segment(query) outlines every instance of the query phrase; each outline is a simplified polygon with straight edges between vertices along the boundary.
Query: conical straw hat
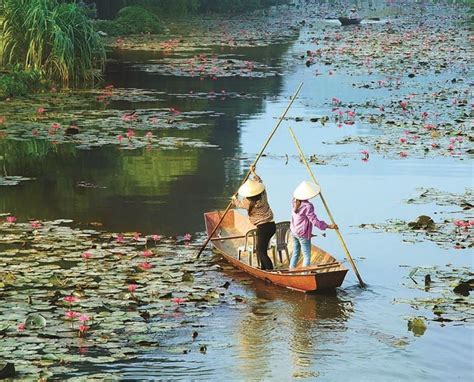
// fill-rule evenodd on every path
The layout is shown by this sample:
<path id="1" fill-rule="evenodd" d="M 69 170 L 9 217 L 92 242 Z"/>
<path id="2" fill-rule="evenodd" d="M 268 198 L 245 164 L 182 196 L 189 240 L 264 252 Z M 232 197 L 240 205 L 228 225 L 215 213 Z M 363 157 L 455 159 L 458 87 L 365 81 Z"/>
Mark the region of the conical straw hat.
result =
<path id="1" fill-rule="evenodd" d="M 254 180 L 249 179 L 239 188 L 238 192 L 241 196 L 246 197 L 250 197 L 258 195 L 264 191 L 265 189 L 264 185 L 260 182 L 258 182 Z"/>
<path id="2" fill-rule="evenodd" d="M 307 200 L 312 198 L 318 195 L 321 191 L 320 186 L 315 184 L 316 183 L 306 181 L 302 181 L 294 191 L 293 195 L 295 199 L 302 200 Z"/>

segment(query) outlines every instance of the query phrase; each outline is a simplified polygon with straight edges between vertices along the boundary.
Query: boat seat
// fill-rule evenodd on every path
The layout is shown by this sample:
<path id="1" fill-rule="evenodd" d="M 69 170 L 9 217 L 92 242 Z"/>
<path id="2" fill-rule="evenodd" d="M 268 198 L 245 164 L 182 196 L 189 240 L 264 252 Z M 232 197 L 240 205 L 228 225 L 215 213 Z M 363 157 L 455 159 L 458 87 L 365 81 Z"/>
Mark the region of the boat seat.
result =
<path id="1" fill-rule="evenodd" d="M 238 247 L 238 260 L 241 260 L 241 255 L 244 251 L 248 253 L 248 261 L 250 266 L 252 266 L 252 262 L 253 256 L 256 252 L 256 242 L 257 244 L 256 237 L 257 229 L 251 229 L 246 233 L 245 238 L 245 242 L 244 246 Z M 251 239 L 251 247 L 249 247 L 249 239 Z M 257 256 L 257 262 L 258 266 L 260 266 L 259 261 Z"/>
<path id="2" fill-rule="evenodd" d="M 277 252 L 280 264 L 283 264 L 283 252 L 285 252 L 287 261 L 290 261 L 288 246 L 288 242 L 290 231 L 290 221 L 276 222 L 276 231 L 269 243 L 269 249 L 273 249 L 273 265 L 276 266 L 278 265 L 276 256 Z M 247 252 L 248 254 L 249 265 L 252 266 L 253 256 L 256 252 L 256 235 L 257 229 L 252 229 L 247 232 L 245 236 L 245 245 L 238 248 L 238 259 L 241 260 L 241 256 L 243 252 Z M 260 268 L 260 263 L 257 256 L 257 263 Z M 249 244 L 251 240 L 251 247 Z"/>
<path id="3" fill-rule="evenodd" d="M 288 247 L 288 243 L 290 232 L 290 221 L 283 221 L 276 223 L 276 231 L 274 236 L 271 241 L 271 245 L 274 250 L 273 254 L 274 256 L 274 265 L 277 265 L 276 253 L 278 253 L 278 257 L 281 265 L 283 262 L 283 251 L 286 255 L 286 259 L 289 263 L 290 259 Z"/>

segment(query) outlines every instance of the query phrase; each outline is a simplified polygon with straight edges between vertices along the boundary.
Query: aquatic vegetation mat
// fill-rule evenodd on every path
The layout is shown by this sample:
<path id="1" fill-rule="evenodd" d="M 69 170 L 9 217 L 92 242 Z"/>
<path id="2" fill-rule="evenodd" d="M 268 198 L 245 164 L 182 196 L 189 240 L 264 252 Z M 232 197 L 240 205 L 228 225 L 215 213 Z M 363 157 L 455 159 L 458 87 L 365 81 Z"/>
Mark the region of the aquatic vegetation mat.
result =
<path id="1" fill-rule="evenodd" d="M 6 222 L 0 224 L 0 297 L 2 301 L 0 308 L 0 359 L 14 364 L 18 376 L 38 376 L 49 377 L 74 371 L 79 364 L 101 364 L 131 359 L 163 345 L 162 340 L 177 330 L 190 330 L 190 340 L 193 325 L 197 324 L 200 318 L 211 314 L 211 309 L 223 303 L 231 306 L 239 303 L 212 273 L 217 268 L 206 261 L 194 262 L 196 247 L 191 244 L 191 235 L 168 238 L 157 235 L 143 236 L 138 233 L 113 234 L 94 230 L 73 228 L 71 220 L 61 219 L 54 221 L 19 223 L 11 216 L 7 216 Z"/>
<path id="2" fill-rule="evenodd" d="M 426 329 L 426 325 L 424 320 L 446 323 L 450 322 L 457 323 L 461 322 L 471 325 L 474 323 L 474 301 L 472 293 L 474 289 L 474 274 L 469 267 L 457 267 L 450 265 L 443 267 L 436 266 L 432 267 L 421 266 L 411 269 L 404 286 L 421 291 L 421 296 L 410 299 L 405 299 L 399 298 L 395 299 L 396 303 L 408 304 L 418 311 L 424 310 L 431 311 L 431 315 L 427 317 L 423 316 L 409 319 L 408 324 L 408 330 L 412 331 L 415 335 L 422 335 Z"/>
<path id="3" fill-rule="evenodd" d="M 425 189 L 421 188 L 418 196 L 404 201 L 408 204 L 421 203 L 434 203 L 440 206 L 458 207 L 456 211 L 446 211 L 436 212 L 437 216 L 436 219 L 426 215 L 421 215 L 412 221 L 408 221 L 397 219 L 389 219 L 386 223 L 378 224 L 360 224 L 358 228 L 369 229 L 393 233 L 401 233 L 404 237 L 403 241 L 413 243 L 428 240 L 433 242 L 445 248 L 465 249 L 474 247 L 473 234 L 474 236 L 474 216 L 472 212 L 472 191 L 468 188 L 464 194 L 447 193 L 431 188 Z M 457 214 L 456 218 L 447 215 Z"/>
<path id="4" fill-rule="evenodd" d="M 358 226 L 361 228 L 392 233 L 401 233 L 404 237 L 403 241 L 412 243 L 421 242 L 427 240 L 431 241 L 442 247 L 447 248 L 465 249 L 474 247 L 473 239 L 474 229 L 474 216 L 468 220 L 456 219 L 449 220 L 445 219 L 440 222 L 433 221 L 429 216 L 422 215 L 410 222 L 398 219 L 389 219 L 386 223 L 378 224 L 362 224 Z"/>
<path id="5" fill-rule="evenodd" d="M 173 107 L 165 107 L 161 98 L 163 93 L 136 89 L 116 89 L 108 87 L 103 89 L 62 93 L 40 94 L 28 98 L 14 99 L 0 106 L 0 115 L 4 115 L 5 121 L 0 127 L 0 138 L 14 140 L 42 140 L 50 142 L 55 145 L 69 143 L 80 149 L 89 149 L 109 145 L 115 145 L 122 149 L 131 150 L 146 147 L 146 148 L 175 149 L 181 147 L 217 147 L 202 139 L 198 139 L 198 134 L 190 134 L 186 136 L 180 132 L 209 126 L 209 119 L 217 117 L 221 114 L 211 111 L 180 111 Z M 148 102 L 154 98 L 153 107 L 135 108 L 132 112 L 113 107 L 115 102 Z"/>
<path id="6" fill-rule="evenodd" d="M 15 186 L 20 184 L 20 183 L 34 179 L 34 178 L 23 177 L 21 176 L 0 176 L 0 186 Z"/>

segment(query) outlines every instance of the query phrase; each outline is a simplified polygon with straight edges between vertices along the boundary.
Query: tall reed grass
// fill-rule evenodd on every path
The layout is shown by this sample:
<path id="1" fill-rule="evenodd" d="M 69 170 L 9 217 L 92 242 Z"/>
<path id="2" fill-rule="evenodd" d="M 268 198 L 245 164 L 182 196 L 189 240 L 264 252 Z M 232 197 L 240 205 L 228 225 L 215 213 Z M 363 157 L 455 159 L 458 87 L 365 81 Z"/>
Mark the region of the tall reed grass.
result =
<path id="1" fill-rule="evenodd" d="M 100 37 L 94 29 L 91 22 L 85 14 L 83 8 L 73 3 L 60 3 L 56 0 L 3 0 L 0 6 L 3 18 L 2 33 L 0 44 L 3 51 L 2 64 L 21 64 L 25 70 L 41 70 L 47 78 L 61 83 L 66 86 L 83 82 L 93 81 L 100 76 L 105 64 L 105 50 Z"/>

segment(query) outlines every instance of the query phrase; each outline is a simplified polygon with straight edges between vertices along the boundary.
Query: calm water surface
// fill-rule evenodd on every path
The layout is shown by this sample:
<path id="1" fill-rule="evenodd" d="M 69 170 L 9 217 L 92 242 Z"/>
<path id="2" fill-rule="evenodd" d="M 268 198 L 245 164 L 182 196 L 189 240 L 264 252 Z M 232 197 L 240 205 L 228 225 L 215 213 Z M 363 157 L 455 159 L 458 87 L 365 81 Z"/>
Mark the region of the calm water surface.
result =
<path id="1" fill-rule="evenodd" d="M 195 324 L 200 336 L 196 342 L 191 342 L 191 332 L 185 331 L 162 339 L 162 345 L 190 347 L 189 354 L 171 354 L 165 346 L 133 362 L 103 366 L 110 372 L 127 379 L 236 380 L 285 380 L 298 379 L 332 381 L 469 380 L 473 375 L 473 332 L 470 326 L 429 322 L 425 334 L 416 338 L 407 329 L 407 318 L 424 314 L 405 304 L 395 303 L 394 299 L 406 299 L 424 295 L 409 286 L 407 267 L 450 264 L 472 266 L 472 253 L 462 250 L 444 249 L 430 242 L 411 244 L 404 242 L 399 234 L 377 233 L 357 229 L 360 223 L 381 223 L 392 218 L 409 220 L 421 215 L 451 209 L 430 204 L 408 205 L 402 200 L 415 196 L 417 187 L 431 187 L 449 192 L 462 193 L 472 185 L 472 161 L 449 158 L 423 159 L 390 159 L 374 153 L 366 164 L 360 160 L 359 145 L 326 145 L 322 143 L 351 135 L 381 134 L 365 126 L 337 127 L 290 121 L 281 126 L 258 165 L 258 170 L 267 185 L 270 202 L 278 220 L 288 220 L 290 194 L 300 181 L 308 178 L 305 168 L 299 162 L 287 128 L 292 125 L 306 154 L 338 154 L 337 160 L 313 169 L 368 288 L 361 291 L 351 271 L 339 291 L 330 295 L 304 295 L 250 280 L 215 257 L 223 269 L 219 277 L 231 283 L 230 290 L 249 299 L 237 309 L 221 306 Z M 219 148 L 127 151 L 109 147 L 84 151 L 62 146 L 37 160 L 23 157 L 10 172 L 37 179 L 20 187 L 2 188 L 0 208 L 22 218 L 33 217 L 40 219 L 70 218 L 82 223 L 97 221 L 110 231 L 135 231 L 173 235 L 189 232 L 201 237 L 203 228 L 202 212 L 224 207 L 241 180 L 244 171 L 257 153 L 300 82 L 304 80 L 304 88 L 288 117 L 321 116 L 330 107 L 326 103 L 334 97 L 357 103 L 380 97 L 383 93 L 353 88 L 352 83 L 364 79 L 342 73 L 333 77 L 312 75 L 316 67 L 307 68 L 302 64 L 285 66 L 285 75 L 259 79 L 232 78 L 215 81 L 161 76 L 146 71 L 160 56 L 144 52 L 124 52 L 121 64 L 110 64 L 107 81 L 117 87 L 159 90 L 162 94 L 155 103 L 118 101 L 109 106 L 129 111 L 159 107 L 176 107 L 181 110 L 210 110 L 220 113 L 217 117 L 207 118 L 201 127 L 180 133 L 184 136 L 202 136 Z M 231 53 L 276 66 L 306 50 L 306 45 L 298 41 L 307 37 L 304 29 L 299 39 L 267 49 L 236 49 Z M 253 98 L 194 100 L 177 95 L 223 90 L 249 94 Z M 313 240 L 342 260 L 343 254 L 333 233 L 324 237 L 319 235 Z M 83 180 L 104 188 L 82 189 L 75 186 Z M 6 147 L 14 152 L 22 143 L 10 142 Z M 328 219 L 321 206 L 316 204 L 321 218 Z M 200 345 L 207 345 L 206 354 L 199 352 Z M 80 370 L 79 375 L 86 375 L 93 370 Z"/>

